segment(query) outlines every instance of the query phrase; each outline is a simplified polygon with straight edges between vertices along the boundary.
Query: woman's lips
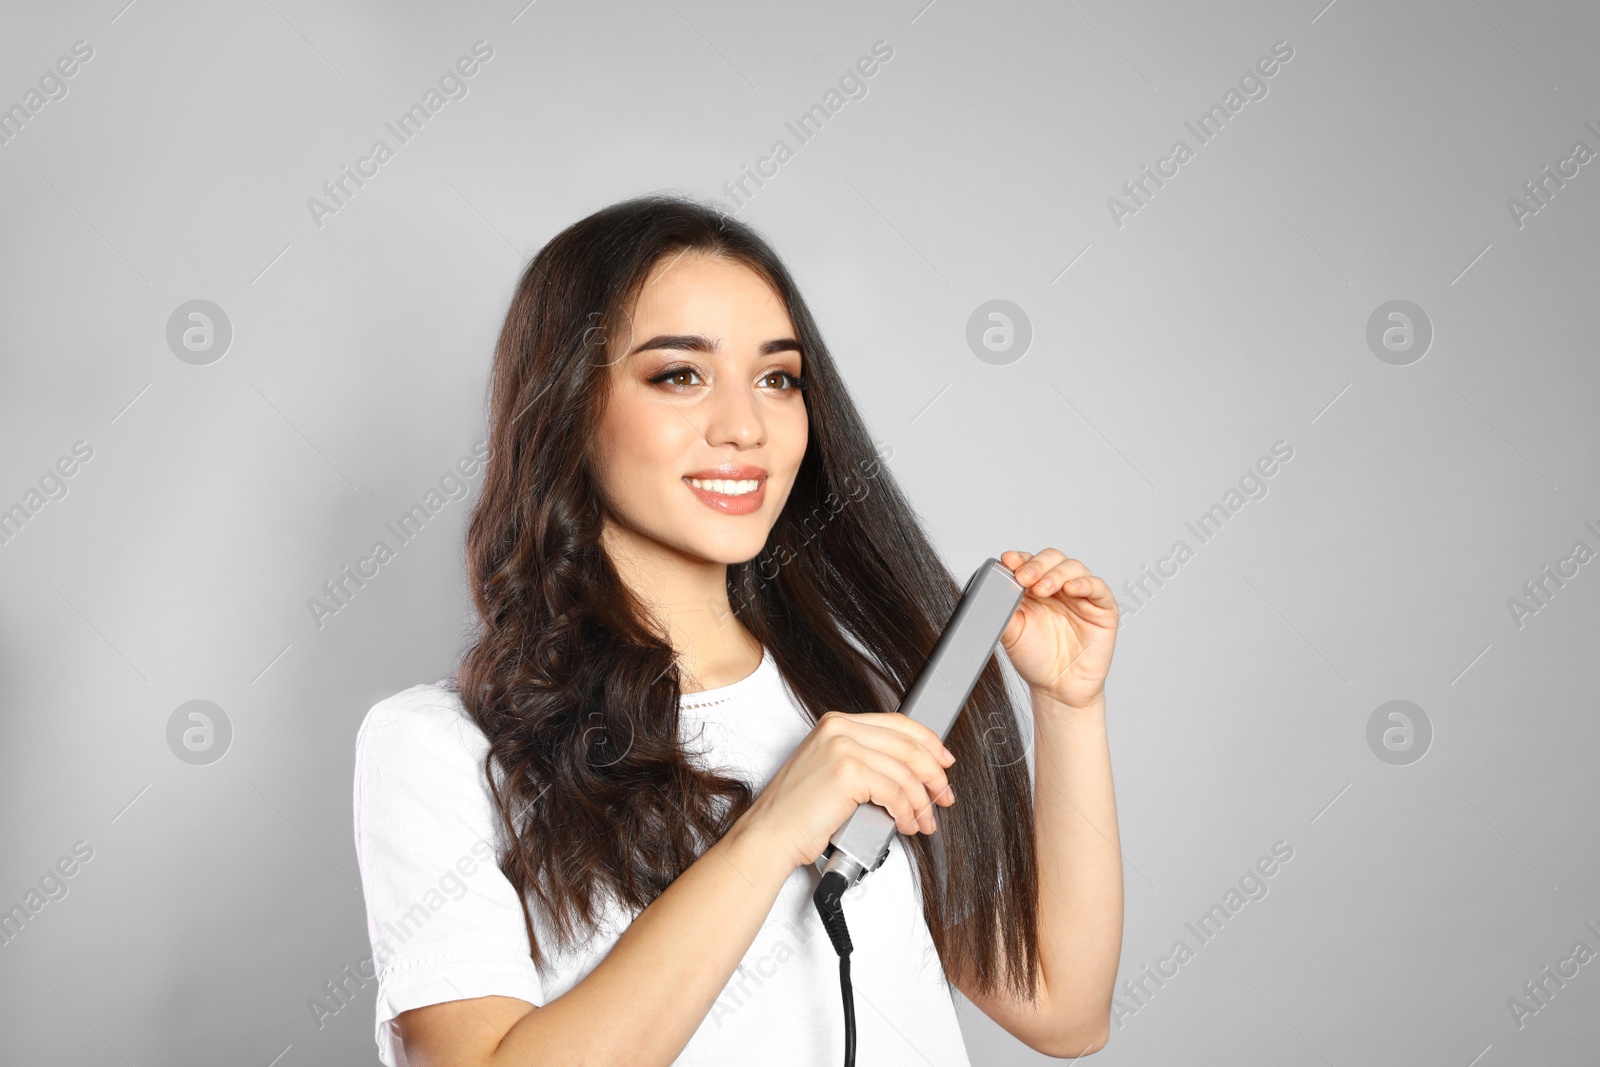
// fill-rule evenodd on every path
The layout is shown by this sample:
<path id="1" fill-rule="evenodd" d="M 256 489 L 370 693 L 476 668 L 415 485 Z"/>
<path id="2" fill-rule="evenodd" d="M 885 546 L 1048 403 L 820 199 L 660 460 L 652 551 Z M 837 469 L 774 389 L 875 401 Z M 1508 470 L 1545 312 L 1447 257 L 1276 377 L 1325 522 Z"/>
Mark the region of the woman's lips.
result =
<path id="1" fill-rule="evenodd" d="M 766 478 L 763 477 L 754 491 L 740 495 L 731 495 L 715 492 L 692 485 L 686 478 L 682 483 L 708 507 L 725 514 L 738 515 L 746 514 L 759 510 L 764 500 Z"/>

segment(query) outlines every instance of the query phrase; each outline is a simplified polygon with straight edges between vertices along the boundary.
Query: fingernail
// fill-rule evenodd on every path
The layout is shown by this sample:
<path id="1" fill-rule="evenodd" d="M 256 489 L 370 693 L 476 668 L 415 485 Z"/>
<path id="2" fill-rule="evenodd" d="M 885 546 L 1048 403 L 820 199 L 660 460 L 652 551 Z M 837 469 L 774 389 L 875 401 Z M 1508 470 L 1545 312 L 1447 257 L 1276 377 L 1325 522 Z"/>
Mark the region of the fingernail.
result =
<path id="1" fill-rule="evenodd" d="M 955 758 L 948 748 L 942 746 L 943 757 L 948 761 L 953 762 Z"/>

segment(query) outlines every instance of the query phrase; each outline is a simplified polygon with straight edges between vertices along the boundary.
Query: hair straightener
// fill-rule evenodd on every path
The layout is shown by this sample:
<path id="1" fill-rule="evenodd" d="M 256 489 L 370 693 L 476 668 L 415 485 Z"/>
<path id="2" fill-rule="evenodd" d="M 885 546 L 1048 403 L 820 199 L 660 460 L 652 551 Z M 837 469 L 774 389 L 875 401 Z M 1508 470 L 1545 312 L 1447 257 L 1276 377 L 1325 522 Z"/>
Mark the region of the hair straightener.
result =
<path id="1" fill-rule="evenodd" d="M 897 709 L 945 739 L 970 695 L 1025 591 L 1007 568 L 991 556 L 972 575 L 927 662 Z M 842 895 L 886 859 L 897 831 L 894 818 L 880 805 L 863 802 L 831 838 L 829 844 L 815 864 L 823 876 L 812 898 L 840 960 L 840 974 L 845 1023 L 845 1067 L 853 1067 L 855 1056 L 855 1021 L 848 963 L 852 947 L 842 910 Z"/>

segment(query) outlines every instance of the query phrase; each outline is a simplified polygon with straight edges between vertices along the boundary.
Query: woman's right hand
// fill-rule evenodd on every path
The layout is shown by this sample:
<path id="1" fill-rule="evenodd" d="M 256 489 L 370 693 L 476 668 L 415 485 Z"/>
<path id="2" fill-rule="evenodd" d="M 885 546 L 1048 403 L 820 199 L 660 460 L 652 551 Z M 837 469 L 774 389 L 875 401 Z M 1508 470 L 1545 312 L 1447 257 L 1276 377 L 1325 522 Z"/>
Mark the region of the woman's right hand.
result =
<path id="1" fill-rule="evenodd" d="M 936 832 L 933 805 L 949 806 L 956 802 L 944 770 L 954 762 L 933 730 L 901 713 L 850 713 L 830 711 L 824 714 L 741 818 L 793 861 L 795 867 L 814 862 L 825 850 L 831 837 L 862 802 L 879 804 L 894 818 L 900 833 Z"/>

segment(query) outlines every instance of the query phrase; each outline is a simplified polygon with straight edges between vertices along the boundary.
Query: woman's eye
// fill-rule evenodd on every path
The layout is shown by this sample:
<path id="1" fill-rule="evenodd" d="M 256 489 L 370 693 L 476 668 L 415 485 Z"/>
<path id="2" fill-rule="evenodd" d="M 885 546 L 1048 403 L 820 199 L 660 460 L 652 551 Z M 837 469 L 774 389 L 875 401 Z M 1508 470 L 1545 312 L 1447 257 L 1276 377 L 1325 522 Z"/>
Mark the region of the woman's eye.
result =
<path id="1" fill-rule="evenodd" d="M 653 384 L 665 384 L 670 383 L 676 386 L 685 386 L 691 383 L 676 381 L 686 376 L 694 376 L 698 374 L 693 367 L 680 366 L 666 369 L 649 380 Z"/>
<path id="2" fill-rule="evenodd" d="M 788 383 L 779 391 L 798 391 L 803 389 L 805 385 L 805 380 L 802 376 L 793 374 L 785 370 L 774 370 L 764 379 L 769 381 L 773 378 L 780 378 Z"/>

